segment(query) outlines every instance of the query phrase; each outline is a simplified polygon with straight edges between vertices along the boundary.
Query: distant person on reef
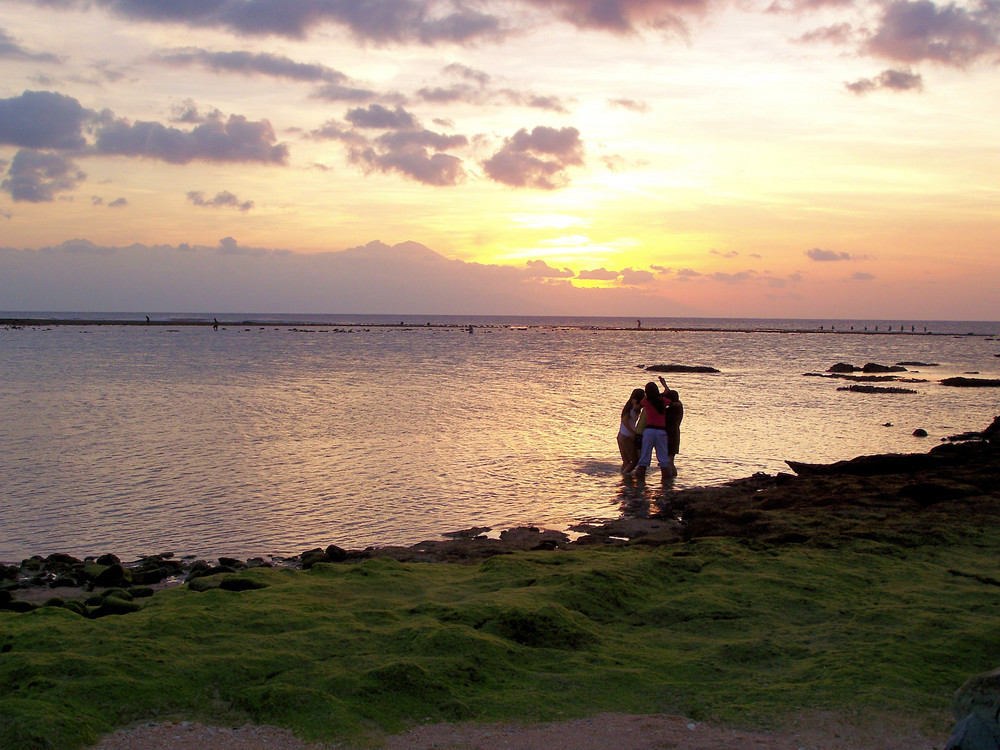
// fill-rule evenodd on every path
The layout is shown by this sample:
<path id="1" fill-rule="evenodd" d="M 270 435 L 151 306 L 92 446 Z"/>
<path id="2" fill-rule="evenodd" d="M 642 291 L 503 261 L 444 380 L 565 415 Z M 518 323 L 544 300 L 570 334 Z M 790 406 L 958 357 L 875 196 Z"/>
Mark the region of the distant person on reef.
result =
<path id="1" fill-rule="evenodd" d="M 641 402 L 645 395 L 642 389 L 636 388 L 633 392 L 621 411 L 620 427 L 617 437 L 618 444 L 623 463 L 621 469 L 622 474 L 626 474 L 634 470 L 638 462 L 638 457 L 636 425 L 641 411 Z"/>
<path id="2" fill-rule="evenodd" d="M 667 480 L 672 476 L 670 472 L 671 460 L 666 429 L 666 414 L 671 401 L 661 395 L 655 383 L 650 382 L 645 385 L 644 396 L 641 405 L 646 417 L 641 450 L 635 475 L 641 480 L 645 478 L 646 472 L 651 463 L 653 450 L 655 449 L 663 480 Z M 667 387 L 662 375 L 658 379 L 666 391 Z"/>
<path id="3" fill-rule="evenodd" d="M 677 476 L 676 461 L 676 456 L 679 451 L 680 435 L 680 425 L 683 418 L 683 407 L 677 391 L 665 388 L 665 395 L 670 401 L 666 414 L 666 429 L 668 445 L 668 453 L 670 457 L 670 465 L 667 473 L 671 478 Z"/>

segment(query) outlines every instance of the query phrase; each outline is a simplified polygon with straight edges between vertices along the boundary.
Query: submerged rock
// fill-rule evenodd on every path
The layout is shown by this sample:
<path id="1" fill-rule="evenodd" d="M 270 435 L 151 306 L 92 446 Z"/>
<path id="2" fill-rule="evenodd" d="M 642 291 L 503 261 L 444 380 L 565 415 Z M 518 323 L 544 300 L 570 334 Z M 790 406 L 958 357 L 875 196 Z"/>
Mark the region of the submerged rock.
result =
<path id="1" fill-rule="evenodd" d="M 940 381 L 941 385 L 956 387 L 1000 387 L 1000 379 L 971 378 L 958 376 L 960 377 L 947 378 Z"/>
<path id="2" fill-rule="evenodd" d="M 715 368 L 707 366 L 694 366 L 675 364 L 660 364 L 647 366 L 645 370 L 654 372 L 667 373 L 720 373 L 721 371 Z"/>
<path id="3" fill-rule="evenodd" d="M 912 389 L 897 387 L 885 387 L 866 385 L 856 384 L 837 388 L 838 391 L 845 391 L 872 394 L 915 394 L 918 392 Z"/>

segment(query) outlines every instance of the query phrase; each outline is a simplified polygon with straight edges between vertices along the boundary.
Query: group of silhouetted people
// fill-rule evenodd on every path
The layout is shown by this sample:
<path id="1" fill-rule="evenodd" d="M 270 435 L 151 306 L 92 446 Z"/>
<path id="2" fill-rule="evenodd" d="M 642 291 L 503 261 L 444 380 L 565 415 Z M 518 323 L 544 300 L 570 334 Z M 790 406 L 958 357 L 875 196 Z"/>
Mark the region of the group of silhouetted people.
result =
<path id="1" fill-rule="evenodd" d="M 650 465 L 654 449 L 663 481 L 677 476 L 675 457 L 679 450 L 680 434 L 680 424 L 683 418 L 683 406 L 676 390 L 670 390 L 661 375 L 659 381 L 663 388 L 662 394 L 655 382 L 648 382 L 644 389 L 635 389 L 621 411 L 620 427 L 617 439 L 623 463 L 621 469 L 623 474 L 634 473 L 638 479 L 643 480 Z"/>

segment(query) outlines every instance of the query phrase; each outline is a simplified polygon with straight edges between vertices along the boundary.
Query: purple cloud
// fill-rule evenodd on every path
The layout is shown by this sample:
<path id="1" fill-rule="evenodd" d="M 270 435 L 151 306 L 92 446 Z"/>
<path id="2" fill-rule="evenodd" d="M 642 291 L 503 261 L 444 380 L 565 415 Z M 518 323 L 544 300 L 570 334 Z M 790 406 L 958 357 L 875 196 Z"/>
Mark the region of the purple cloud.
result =
<path id="1" fill-rule="evenodd" d="M 249 200 L 241 202 L 236 195 L 228 191 L 218 192 L 214 198 L 206 200 L 202 191 L 189 191 L 186 198 L 195 206 L 212 208 L 225 207 L 236 208 L 242 212 L 246 212 L 254 207 L 254 202 Z"/>
<path id="2" fill-rule="evenodd" d="M 980 59 L 990 59 L 995 62 L 1000 51 L 1000 4 L 987 0 L 967 8 L 953 3 L 940 7 L 930 0 L 895 0 L 885 5 L 879 28 L 866 42 L 864 51 L 887 59 L 910 63 L 929 61 L 960 67 L 964 67 Z"/>
<path id="3" fill-rule="evenodd" d="M 184 164 L 192 161 L 286 163 L 289 155 L 287 145 L 275 143 L 275 134 L 268 120 L 253 122 L 240 115 L 232 115 L 225 121 L 219 119 L 208 121 L 187 132 L 155 122 L 142 122 L 130 123 L 124 120 L 116 120 L 98 128 L 95 148 L 98 153 L 159 159 L 169 163 Z"/>
<path id="4" fill-rule="evenodd" d="M 597 280 L 608 281 L 617 280 L 620 274 L 616 271 L 611 271 L 602 267 L 600 268 L 581 271 L 578 275 L 578 278 L 582 280 Z"/>
<path id="5" fill-rule="evenodd" d="M 487 175 L 495 181 L 515 187 L 532 187 L 551 190 L 568 184 L 567 167 L 583 164 L 583 145 L 576 128 L 569 127 L 558 129 L 539 125 L 530 132 L 523 128 L 505 141 L 504 145 L 489 159 L 482 164 Z"/>
<path id="6" fill-rule="evenodd" d="M 618 108 L 643 114 L 649 111 L 649 106 L 644 102 L 626 98 L 614 98 L 607 101 L 608 105 L 613 108 Z"/>
<path id="7" fill-rule="evenodd" d="M 890 70 L 884 71 L 874 78 L 863 78 L 853 82 L 845 83 L 845 88 L 860 96 L 877 90 L 906 91 L 921 91 L 923 87 L 923 80 L 921 75 L 912 73 L 909 69 L 901 70 Z"/>
<path id="8" fill-rule="evenodd" d="M 526 263 L 531 278 L 571 278 L 575 276 L 574 272 L 568 268 L 558 269 L 548 265 L 545 261 L 539 260 L 531 260 Z"/>
<path id="9" fill-rule="evenodd" d="M 356 108 L 348 111 L 345 117 L 347 121 L 356 127 L 374 129 L 413 129 L 418 127 L 416 116 L 397 105 L 394 110 L 390 110 L 384 106 L 376 103 L 370 105 L 366 108 Z"/>
<path id="10" fill-rule="evenodd" d="M 622 270 L 620 275 L 622 284 L 628 286 L 641 286 L 651 283 L 654 279 L 654 274 L 650 271 L 627 268 Z"/>
<path id="11" fill-rule="evenodd" d="M 25 202 L 38 203 L 54 201 L 56 193 L 71 191 L 85 180 L 86 174 L 77 168 L 73 162 L 57 154 L 26 149 L 20 149 L 15 155 L 8 169 L 8 178 L 0 182 L 0 189 L 9 193 L 15 202 Z"/>
<path id="12" fill-rule="evenodd" d="M 547 9 L 552 7 L 562 19 L 578 27 L 607 31 L 621 34 L 634 32 L 642 28 L 650 28 L 663 31 L 684 32 L 686 25 L 683 20 L 684 16 L 705 14 L 711 6 L 711 0 L 522 0 L 530 4 Z"/>
<path id="13" fill-rule="evenodd" d="M 320 64 L 309 64 L 296 62 L 288 57 L 264 53 L 254 53 L 246 51 L 235 51 L 213 52 L 196 48 L 183 48 L 161 52 L 154 55 L 153 59 L 173 67 L 185 67 L 193 65 L 199 65 L 216 72 L 239 73 L 245 75 L 264 75 L 306 82 L 315 82 L 342 83 L 347 80 L 347 76 L 340 72 Z"/>
<path id="14" fill-rule="evenodd" d="M 0 29 L 0 58 L 31 61 L 38 62 L 56 62 L 60 59 L 54 55 L 46 53 L 37 53 L 28 51 L 17 42 L 15 38 L 6 33 L 5 29 Z"/>
<path id="15" fill-rule="evenodd" d="M 453 6 L 454 10 L 419 0 L 368 0 L 364 2 L 337 0 L 185 0 L 96 0 L 96 3 L 115 15 L 148 22 L 179 24 L 192 27 L 221 28 L 240 35 L 259 36 L 270 35 L 301 39 L 321 25 L 334 24 L 343 26 L 360 39 L 381 43 L 414 42 L 430 45 L 441 43 L 465 43 L 481 37 L 491 37 L 503 33 L 499 19 L 461 4 Z M 91 0 L 59 0 L 63 6 L 89 7 Z M 444 12 L 434 13 L 438 6 L 445 8 Z M 48 3 L 52 0 L 35 0 Z"/>
<path id="16" fill-rule="evenodd" d="M 805 251 L 805 255 L 814 261 L 825 262 L 831 262 L 847 260 L 851 260 L 852 256 L 848 253 L 844 252 L 839 252 L 817 248 L 813 248 Z"/>
<path id="17" fill-rule="evenodd" d="M 0 100 L 0 143 L 34 149 L 78 149 L 86 145 L 82 129 L 96 117 L 95 113 L 83 107 L 75 98 L 47 91 L 25 91 L 19 96 Z"/>

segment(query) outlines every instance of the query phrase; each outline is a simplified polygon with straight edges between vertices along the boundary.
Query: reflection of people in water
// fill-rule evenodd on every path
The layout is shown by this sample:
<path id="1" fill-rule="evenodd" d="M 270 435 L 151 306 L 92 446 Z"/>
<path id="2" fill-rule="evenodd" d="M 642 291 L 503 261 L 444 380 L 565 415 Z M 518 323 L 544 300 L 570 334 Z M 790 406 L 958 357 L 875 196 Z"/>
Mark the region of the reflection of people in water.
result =
<path id="1" fill-rule="evenodd" d="M 671 400 L 666 413 L 666 431 L 668 443 L 668 453 L 670 457 L 670 464 L 667 474 L 671 477 L 677 477 L 676 456 L 679 451 L 680 435 L 680 425 L 683 418 L 683 406 L 676 390 L 666 389 L 664 394 Z"/>
<path id="2" fill-rule="evenodd" d="M 640 480 L 644 479 L 652 458 L 654 448 L 663 480 L 671 478 L 669 448 L 666 429 L 666 413 L 671 401 L 661 395 L 655 383 L 650 382 L 646 384 L 644 392 L 645 396 L 641 402 L 642 408 L 646 415 L 646 422 L 642 440 L 642 447 L 636 471 L 636 475 Z M 658 378 L 666 391 L 667 387 L 662 375 Z"/>
<path id="3" fill-rule="evenodd" d="M 623 463 L 621 469 L 622 473 L 629 473 L 635 468 L 638 461 L 638 453 L 636 443 L 636 434 L 635 429 L 641 409 L 640 404 L 644 396 L 644 390 L 636 388 L 633 392 L 621 411 L 620 427 L 617 437 L 618 444 Z"/>

